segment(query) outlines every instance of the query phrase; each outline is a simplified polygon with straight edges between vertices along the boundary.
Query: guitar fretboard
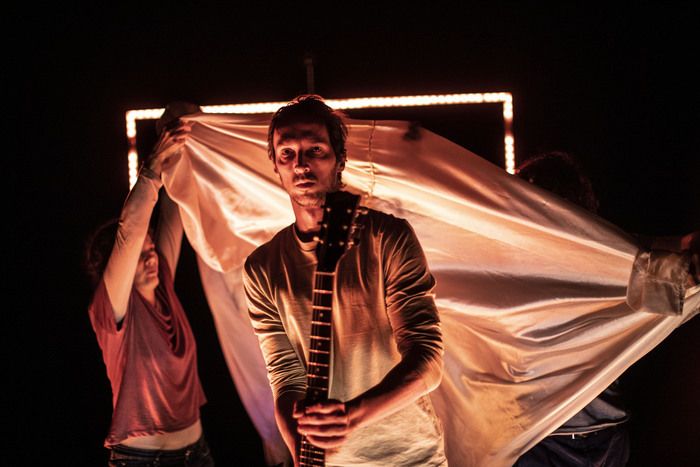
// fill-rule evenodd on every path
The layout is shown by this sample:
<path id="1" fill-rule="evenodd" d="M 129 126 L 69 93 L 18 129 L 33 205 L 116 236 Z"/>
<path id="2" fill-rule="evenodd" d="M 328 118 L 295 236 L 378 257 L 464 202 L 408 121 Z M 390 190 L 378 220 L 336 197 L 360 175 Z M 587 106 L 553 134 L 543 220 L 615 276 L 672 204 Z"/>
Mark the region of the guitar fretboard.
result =
<path id="1" fill-rule="evenodd" d="M 331 355 L 331 318 L 333 295 L 333 281 L 335 274 L 331 272 L 316 271 L 314 278 L 314 286 L 312 296 L 312 316 L 307 375 L 307 386 L 306 403 L 311 404 L 315 402 L 328 399 Z M 323 449 L 313 446 L 302 435 L 300 447 L 300 465 L 304 467 L 309 466 L 325 466 L 325 454 Z"/>

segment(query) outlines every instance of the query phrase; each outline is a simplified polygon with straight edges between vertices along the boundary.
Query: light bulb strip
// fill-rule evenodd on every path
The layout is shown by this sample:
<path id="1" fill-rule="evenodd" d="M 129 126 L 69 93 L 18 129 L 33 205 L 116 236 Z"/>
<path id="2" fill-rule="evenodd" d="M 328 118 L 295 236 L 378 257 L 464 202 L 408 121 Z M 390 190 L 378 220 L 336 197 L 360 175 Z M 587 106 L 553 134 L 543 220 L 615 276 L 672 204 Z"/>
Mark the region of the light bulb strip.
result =
<path id="1" fill-rule="evenodd" d="M 342 99 L 328 99 L 324 101 L 331 107 L 344 110 L 370 108 L 387 108 L 444 105 L 454 105 L 496 103 L 502 103 L 505 132 L 504 140 L 505 150 L 505 164 L 507 172 L 513 174 L 515 166 L 514 138 L 511 130 L 513 117 L 513 98 L 510 92 L 489 92 L 481 93 L 440 94 L 405 96 L 369 97 Z M 128 156 L 130 188 L 136 183 L 138 160 L 138 154 L 136 148 L 136 121 L 158 119 L 165 109 L 146 109 L 130 110 L 126 112 L 126 130 L 130 145 Z M 287 102 L 258 103 L 202 106 L 202 110 L 207 113 L 259 114 L 275 112 L 279 108 L 287 104 Z"/>

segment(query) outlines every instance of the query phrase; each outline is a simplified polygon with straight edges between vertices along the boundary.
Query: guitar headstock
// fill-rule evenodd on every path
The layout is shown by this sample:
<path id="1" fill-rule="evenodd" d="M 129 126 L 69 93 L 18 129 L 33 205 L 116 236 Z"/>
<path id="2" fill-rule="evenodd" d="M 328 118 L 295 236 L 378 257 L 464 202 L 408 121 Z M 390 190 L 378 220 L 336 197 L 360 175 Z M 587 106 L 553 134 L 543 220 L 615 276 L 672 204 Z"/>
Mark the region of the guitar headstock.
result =
<path id="1" fill-rule="evenodd" d="M 347 251 L 359 242 L 359 233 L 362 227 L 358 220 L 368 212 L 366 208 L 360 207 L 360 196 L 341 191 L 326 193 L 326 198 L 323 208 L 323 218 L 321 222 L 321 229 L 318 235 L 318 244 L 316 248 L 318 262 L 317 271 L 333 272 L 338 262 Z"/>

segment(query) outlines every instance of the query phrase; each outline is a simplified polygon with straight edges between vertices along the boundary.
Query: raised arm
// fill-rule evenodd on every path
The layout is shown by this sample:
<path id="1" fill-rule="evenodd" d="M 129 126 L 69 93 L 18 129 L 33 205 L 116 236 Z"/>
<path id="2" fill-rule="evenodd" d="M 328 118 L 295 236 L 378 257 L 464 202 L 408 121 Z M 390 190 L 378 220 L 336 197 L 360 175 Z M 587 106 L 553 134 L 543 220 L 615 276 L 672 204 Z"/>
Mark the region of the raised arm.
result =
<path id="1" fill-rule="evenodd" d="M 164 191 L 161 195 L 161 202 L 159 210 L 159 216 L 155 240 L 156 247 L 166 261 L 174 279 L 177 264 L 181 250 L 183 229 L 178 207 Z"/>
<path id="2" fill-rule="evenodd" d="M 113 248 L 103 274 L 106 290 L 112 305 L 116 322 L 121 322 L 127 312 L 128 302 L 142 249 L 148 230 L 151 215 L 158 198 L 158 192 L 162 185 L 160 177 L 163 166 L 167 159 L 179 150 L 185 142 L 191 128 L 188 124 L 178 124 L 174 128 L 163 131 L 152 153 L 143 165 L 136 183 L 128 195 L 120 215 L 119 224 Z"/>

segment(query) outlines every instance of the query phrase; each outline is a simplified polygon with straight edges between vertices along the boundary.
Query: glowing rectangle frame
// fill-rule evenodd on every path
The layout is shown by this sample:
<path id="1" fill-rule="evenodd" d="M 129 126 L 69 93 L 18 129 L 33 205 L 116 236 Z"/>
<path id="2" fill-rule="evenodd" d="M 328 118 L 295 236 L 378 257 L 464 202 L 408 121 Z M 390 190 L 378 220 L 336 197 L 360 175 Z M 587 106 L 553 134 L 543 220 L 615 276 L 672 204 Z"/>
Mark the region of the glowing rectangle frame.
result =
<path id="1" fill-rule="evenodd" d="M 488 92 L 486 93 L 472 93 L 382 97 L 367 97 L 343 99 L 326 99 L 325 101 L 331 108 L 346 110 L 355 109 L 432 106 L 439 105 L 484 104 L 501 103 L 504 122 L 505 167 L 507 172 L 513 174 L 515 170 L 515 143 L 512 131 L 513 111 L 513 98 L 510 92 Z M 126 112 L 126 131 L 129 142 L 128 165 L 130 188 L 136 183 L 138 167 L 138 153 L 136 147 L 136 120 L 157 120 L 162 114 L 164 109 L 150 109 L 130 110 Z M 288 102 L 266 102 L 262 103 L 219 105 L 201 106 L 202 110 L 207 113 L 259 114 L 268 113 L 273 113 Z"/>

